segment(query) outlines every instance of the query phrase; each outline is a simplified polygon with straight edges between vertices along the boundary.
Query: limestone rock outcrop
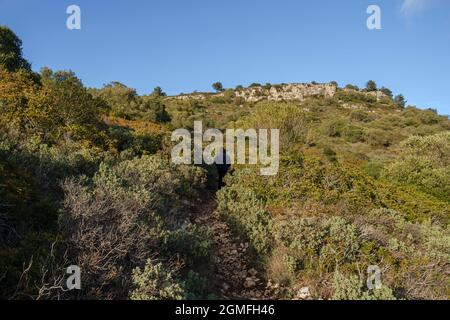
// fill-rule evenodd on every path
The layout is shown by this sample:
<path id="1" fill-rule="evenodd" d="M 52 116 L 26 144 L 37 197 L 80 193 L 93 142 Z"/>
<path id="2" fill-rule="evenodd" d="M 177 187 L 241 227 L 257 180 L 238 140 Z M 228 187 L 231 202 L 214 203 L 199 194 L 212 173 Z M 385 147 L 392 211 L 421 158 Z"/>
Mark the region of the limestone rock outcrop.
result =
<path id="1" fill-rule="evenodd" d="M 231 93 L 235 98 L 240 98 L 247 102 L 256 102 L 264 100 L 271 101 L 293 101 L 291 100 L 304 101 L 307 97 L 318 96 L 328 98 L 332 98 L 338 90 L 335 84 L 331 83 L 293 83 L 289 84 L 283 84 L 267 86 L 255 86 L 233 90 Z M 215 93 L 199 93 L 185 94 L 173 97 L 172 98 L 183 100 L 193 99 L 202 100 L 214 97 L 225 97 L 230 94 L 230 90 L 225 92 Z M 353 91 L 370 95 L 374 96 L 379 100 L 388 97 L 380 91 L 370 92 L 359 91 L 353 90 Z M 343 89 L 346 91 L 352 91 L 348 89 Z"/>
<path id="2" fill-rule="evenodd" d="M 316 96 L 333 97 L 337 90 L 336 86 L 332 84 L 286 84 L 282 85 L 275 85 L 270 87 L 270 89 L 263 87 L 251 87 L 235 91 L 236 97 L 241 97 L 250 102 L 256 102 L 262 100 L 276 101 L 287 100 L 298 100 L 302 101 L 311 96 Z"/>

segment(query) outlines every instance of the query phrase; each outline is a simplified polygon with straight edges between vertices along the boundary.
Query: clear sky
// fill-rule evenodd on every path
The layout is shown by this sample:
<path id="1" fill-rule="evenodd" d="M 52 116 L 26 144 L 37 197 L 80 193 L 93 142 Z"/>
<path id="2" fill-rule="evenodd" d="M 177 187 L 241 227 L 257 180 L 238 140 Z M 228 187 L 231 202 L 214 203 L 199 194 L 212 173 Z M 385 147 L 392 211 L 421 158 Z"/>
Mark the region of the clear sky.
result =
<path id="1" fill-rule="evenodd" d="M 437 108 L 441 114 L 450 114 L 450 0 L 269 0 L 60 0 L 0 0 L 0 24 L 10 26 L 23 41 L 24 54 L 36 71 L 45 65 L 53 69 L 74 70 L 87 86 L 98 87 L 111 81 L 119 81 L 138 90 L 142 94 L 151 92 L 155 86 L 160 86 L 169 94 L 211 90 L 211 83 L 221 81 L 225 87 L 233 87 L 239 84 L 297 82 L 326 82 L 334 80 L 343 85 L 350 83 L 362 86 L 370 79 L 393 90 L 395 94 L 403 93 L 410 104 L 423 108 Z M 382 30 L 369 31 L 366 26 L 367 8 L 371 3 L 381 7 Z M 71 3 L 81 7 L 81 30 L 67 30 L 66 25 L 66 9 Z"/>

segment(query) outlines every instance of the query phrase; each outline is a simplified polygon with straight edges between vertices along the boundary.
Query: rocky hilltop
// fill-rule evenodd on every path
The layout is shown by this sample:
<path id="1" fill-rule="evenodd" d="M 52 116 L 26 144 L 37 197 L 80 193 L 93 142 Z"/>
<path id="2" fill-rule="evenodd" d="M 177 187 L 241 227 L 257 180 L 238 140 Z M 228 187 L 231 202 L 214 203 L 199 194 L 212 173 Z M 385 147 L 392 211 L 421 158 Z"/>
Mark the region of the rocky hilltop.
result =
<path id="1" fill-rule="evenodd" d="M 336 86 L 332 84 L 306 84 L 300 83 L 298 84 L 292 84 L 274 85 L 269 88 L 261 87 L 253 87 L 241 89 L 235 92 L 236 97 L 241 97 L 250 102 L 256 102 L 265 99 L 273 101 L 290 100 L 304 100 L 306 97 L 315 96 L 333 97 L 337 90 Z"/>
<path id="2" fill-rule="evenodd" d="M 275 101 L 292 100 L 297 100 L 302 101 L 311 96 L 321 96 L 327 98 L 332 98 L 338 90 L 338 87 L 333 83 L 292 83 L 290 84 L 283 84 L 260 86 L 251 86 L 246 88 L 232 89 L 217 93 L 201 93 L 183 94 L 172 98 L 181 99 L 179 100 L 195 99 L 204 100 L 213 97 L 221 97 L 230 96 L 243 99 L 247 102 L 257 102 L 263 100 Z M 377 97 L 378 101 L 379 100 L 387 96 L 380 91 L 373 92 L 364 92 Z M 342 89 L 350 92 L 353 89 Z"/>

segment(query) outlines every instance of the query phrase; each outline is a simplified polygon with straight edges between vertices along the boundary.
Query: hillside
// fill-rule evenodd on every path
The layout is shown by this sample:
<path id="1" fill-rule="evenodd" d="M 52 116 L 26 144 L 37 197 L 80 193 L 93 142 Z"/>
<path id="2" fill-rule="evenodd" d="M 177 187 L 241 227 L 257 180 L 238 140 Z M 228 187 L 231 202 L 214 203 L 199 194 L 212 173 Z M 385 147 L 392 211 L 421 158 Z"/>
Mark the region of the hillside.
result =
<path id="1" fill-rule="evenodd" d="M 448 299 L 450 295 L 449 279 L 450 235 L 450 119 L 433 110 L 407 106 L 402 96 L 394 97 L 389 89 L 369 85 L 363 89 L 335 84 L 254 84 L 245 88 L 221 89 L 216 93 L 196 93 L 167 97 L 159 87 L 145 97 L 120 82 L 112 82 L 102 88 L 86 88 L 74 72 L 45 69 L 35 73 L 21 55 L 20 41 L 11 30 L 0 26 L 0 41 L 16 46 L 11 52 L 0 51 L 0 297 L 6 299 L 251 299 Z M 193 129 L 195 119 L 203 121 L 204 128 L 280 129 L 280 167 L 277 176 L 261 176 L 255 165 L 235 165 L 225 179 L 225 187 L 218 189 L 217 170 L 214 165 L 175 165 L 170 160 L 172 131 L 179 128 Z M 65 291 L 66 267 L 78 265 L 83 273 L 82 290 Z M 368 266 L 378 266 L 382 273 L 382 286 L 375 291 L 365 287 Z"/>

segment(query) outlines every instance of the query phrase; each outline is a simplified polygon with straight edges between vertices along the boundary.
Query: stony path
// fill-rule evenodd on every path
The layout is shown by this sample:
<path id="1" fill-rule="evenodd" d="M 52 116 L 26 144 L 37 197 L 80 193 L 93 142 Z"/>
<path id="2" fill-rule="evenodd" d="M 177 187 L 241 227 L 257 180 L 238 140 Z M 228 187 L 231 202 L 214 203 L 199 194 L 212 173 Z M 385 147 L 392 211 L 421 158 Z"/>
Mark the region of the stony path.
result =
<path id="1" fill-rule="evenodd" d="M 216 246 L 215 257 L 215 272 L 216 276 L 215 291 L 216 296 L 220 299 L 266 299 L 273 298 L 274 291 L 266 285 L 256 270 L 252 268 L 247 258 L 246 252 L 248 248 L 248 243 L 237 242 L 233 237 L 228 225 L 222 220 L 216 209 L 216 201 L 211 197 L 201 207 L 198 211 L 194 219 L 194 223 L 207 226 L 213 231 Z"/>

